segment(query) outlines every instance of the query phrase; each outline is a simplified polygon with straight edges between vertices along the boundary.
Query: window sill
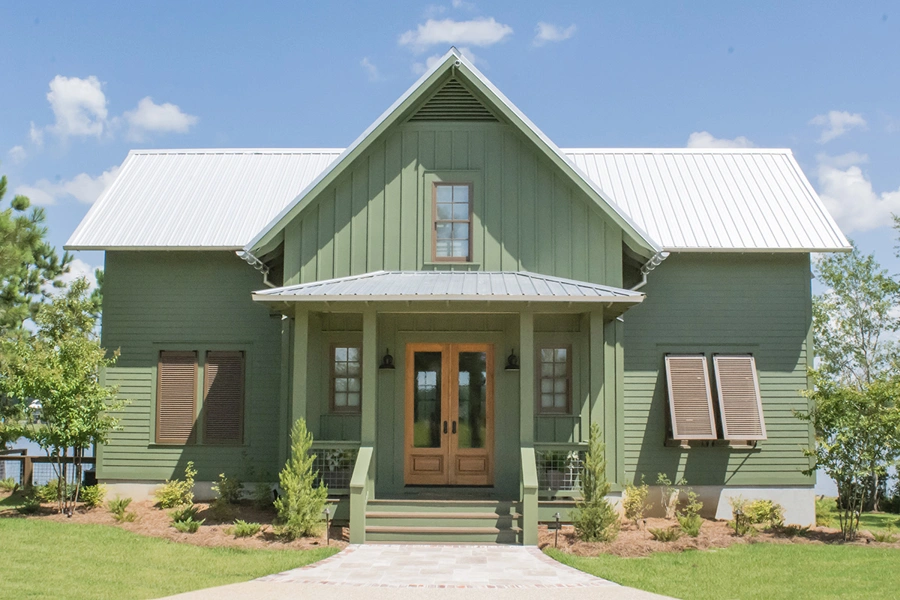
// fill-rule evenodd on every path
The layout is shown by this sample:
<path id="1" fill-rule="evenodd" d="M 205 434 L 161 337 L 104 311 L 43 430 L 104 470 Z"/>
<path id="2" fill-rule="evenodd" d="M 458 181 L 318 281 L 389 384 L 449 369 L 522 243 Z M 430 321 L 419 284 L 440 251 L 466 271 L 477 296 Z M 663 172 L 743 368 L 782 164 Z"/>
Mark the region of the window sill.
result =
<path id="1" fill-rule="evenodd" d="M 757 452 L 761 450 L 758 446 L 757 441 L 721 440 L 723 439 L 709 440 L 681 440 L 667 439 L 665 442 L 665 447 L 672 447 L 685 449 L 698 448 L 706 448 L 715 447 L 738 451 Z"/>

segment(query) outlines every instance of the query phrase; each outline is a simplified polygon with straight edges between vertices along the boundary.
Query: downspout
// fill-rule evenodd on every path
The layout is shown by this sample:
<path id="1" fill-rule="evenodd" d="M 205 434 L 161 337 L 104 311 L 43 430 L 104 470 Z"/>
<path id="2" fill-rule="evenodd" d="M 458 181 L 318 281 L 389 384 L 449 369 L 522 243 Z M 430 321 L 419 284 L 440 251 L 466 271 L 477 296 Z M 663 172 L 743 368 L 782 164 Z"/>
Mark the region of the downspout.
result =
<path id="1" fill-rule="evenodd" d="M 663 262 L 668 257 L 670 253 L 665 251 L 661 251 L 656 253 L 651 259 L 641 266 L 640 271 L 642 275 L 642 278 L 640 282 L 629 289 L 633 291 L 636 291 L 645 286 L 648 278 L 648 274 Z"/>
<path id="2" fill-rule="evenodd" d="M 262 273 L 263 277 L 263 283 L 270 288 L 276 288 L 277 286 L 268 280 L 269 271 L 270 271 L 269 267 L 248 251 L 244 250 L 236 251 L 236 255 L 256 270 Z"/>

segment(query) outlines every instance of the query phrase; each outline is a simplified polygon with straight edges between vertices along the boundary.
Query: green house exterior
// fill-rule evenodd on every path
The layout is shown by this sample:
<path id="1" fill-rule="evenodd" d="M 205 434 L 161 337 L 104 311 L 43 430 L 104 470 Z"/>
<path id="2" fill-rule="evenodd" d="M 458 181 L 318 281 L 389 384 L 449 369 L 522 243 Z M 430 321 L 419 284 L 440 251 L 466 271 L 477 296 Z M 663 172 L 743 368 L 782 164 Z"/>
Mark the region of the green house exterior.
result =
<path id="1" fill-rule="evenodd" d="M 730 517 L 729 497 L 772 498 L 785 506 L 788 522 L 814 523 L 814 476 L 805 475 L 812 432 L 793 412 L 806 408 L 807 368 L 811 363 L 810 252 L 846 250 L 845 240 L 788 153 L 745 152 L 611 151 L 602 157 L 585 151 L 561 151 L 467 61 L 451 51 L 346 150 L 135 151 L 69 242 L 68 248 L 106 250 L 102 342 L 122 356 L 104 375 L 128 402 L 108 443 L 98 448 L 98 477 L 126 494 L 143 495 L 195 462 L 200 497 L 220 472 L 273 485 L 287 457 L 291 424 L 302 416 L 314 435 L 318 466 L 329 489 L 335 518 L 349 522 L 352 541 L 485 541 L 536 544 L 538 522 L 567 517 L 577 493 L 577 471 L 592 422 L 601 428 L 614 500 L 628 483 L 684 478 L 702 497 L 709 516 Z M 717 356 L 753 357 L 765 439 L 726 439 L 714 364 Z M 706 357 L 713 439 L 676 439 L 666 362 L 670 356 Z M 189 440 L 165 441 L 171 403 L 165 360 L 174 353 L 195 357 Z M 225 352 L 243 360 L 236 413 L 214 396 L 216 357 Z M 462 242 L 444 244 L 438 232 L 450 190 L 471 204 Z M 662 160 L 711 180 L 720 185 L 691 189 Z M 238 439 L 218 441 L 219 427 L 238 427 Z M 610 175 L 614 166 L 633 174 L 630 184 Z M 715 213 L 732 215 L 732 226 L 716 225 Z M 294 159 L 306 161 L 296 173 L 285 166 Z M 465 255 L 447 261 L 443 251 Z M 718 176 L 705 165 L 721 165 Z"/>

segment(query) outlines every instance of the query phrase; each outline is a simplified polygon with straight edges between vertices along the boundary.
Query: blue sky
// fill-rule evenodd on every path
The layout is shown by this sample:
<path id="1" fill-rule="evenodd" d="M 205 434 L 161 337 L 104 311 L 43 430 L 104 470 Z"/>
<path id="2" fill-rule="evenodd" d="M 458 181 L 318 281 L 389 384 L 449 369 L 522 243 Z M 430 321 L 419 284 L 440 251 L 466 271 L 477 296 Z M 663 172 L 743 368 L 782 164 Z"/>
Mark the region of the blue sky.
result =
<path id="1" fill-rule="evenodd" d="M 792 148 L 805 172 L 848 235 L 897 273 L 890 214 L 900 209 L 900 5 L 883 2 L 608 3 L 482 2 L 450 1 L 389 3 L 291 2 L 4 3 L 0 8 L 3 93 L 0 105 L 0 172 L 8 174 L 12 188 L 47 206 L 52 242 L 62 245 L 131 148 L 246 147 L 342 147 L 348 144 L 413 82 L 430 57 L 444 53 L 452 42 L 468 54 L 491 80 L 560 146 L 640 147 L 644 146 L 745 145 Z M 79 269 L 102 263 L 101 253 L 79 253 Z"/>

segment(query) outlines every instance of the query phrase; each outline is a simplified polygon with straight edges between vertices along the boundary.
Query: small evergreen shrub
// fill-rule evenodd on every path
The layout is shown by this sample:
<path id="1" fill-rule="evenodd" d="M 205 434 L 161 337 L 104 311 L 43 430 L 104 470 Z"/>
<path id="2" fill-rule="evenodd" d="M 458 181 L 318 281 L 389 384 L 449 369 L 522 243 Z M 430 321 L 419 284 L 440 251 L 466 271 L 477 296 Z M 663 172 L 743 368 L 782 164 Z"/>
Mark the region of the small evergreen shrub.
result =
<path id="1" fill-rule="evenodd" d="M 74 496 L 75 488 L 74 484 L 61 484 L 59 479 L 54 478 L 43 485 L 32 488 L 31 493 L 32 497 L 42 503 L 48 503 L 57 502 L 60 497 L 60 489 L 64 486 L 62 493 L 62 497 L 70 497 Z"/>
<path id="2" fill-rule="evenodd" d="M 677 527 L 669 527 L 665 528 L 648 528 L 648 531 L 651 535 L 653 540 L 669 543 L 670 542 L 676 541 L 682 537 L 683 533 L 681 529 Z"/>
<path id="3" fill-rule="evenodd" d="M 676 515 L 676 518 L 682 531 L 691 537 L 698 537 L 703 521 L 703 519 L 698 515 Z"/>
<path id="4" fill-rule="evenodd" d="M 314 440 L 308 430 L 304 418 L 295 420 L 291 434 L 291 457 L 279 475 L 283 495 L 273 502 L 279 515 L 275 533 L 284 539 L 291 540 L 301 537 L 315 535 L 322 524 L 322 515 L 327 499 L 327 489 L 325 485 L 317 486 L 318 472 L 313 470 L 315 455 L 308 453 Z"/>
<path id="5" fill-rule="evenodd" d="M 626 484 L 625 489 L 625 496 L 622 501 L 624 513 L 626 519 L 633 521 L 638 528 L 645 514 L 652 506 L 647 500 L 649 493 L 649 486 L 644 483 L 643 474 L 640 485 Z"/>
<path id="6" fill-rule="evenodd" d="M 880 531 L 872 532 L 873 538 L 876 542 L 883 543 L 889 543 L 891 544 L 896 542 L 898 538 L 891 529 L 884 531 Z"/>
<path id="7" fill-rule="evenodd" d="M 24 497 L 23 503 L 16 507 L 17 512 L 24 515 L 36 514 L 41 509 L 41 503 L 35 497 Z"/>
<path id="8" fill-rule="evenodd" d="M 608 542 L 617 538 L 619 527 L 619 518 L 613 506 L 606 497 L 610 487 L 606 474 L 605 446 L 602 441 L 599 425 L 593 422 L 590 429 L 589 448 L 585 456 L 584 467 L 581 475 L 582 487 L 582 498 L 577 502 L 571 516 L 577 536 L 584 541 L 593 542 Z"/>
<path id="9" fill-rule="evenodd" d="M 14 478 L 10 477 L 5 479 L 0 479 L 0 491 L 5 492 L 14 492 L 18 488 L 18 484 L 16 482 Z"/>
<path id="10" fill-rule="evenodd" d="M 743 508 L 745 516 L 748 518 L 751 524 L 763 524 L 772 527 L 777 527 L 783 524 L 784 520 L 784 510 L 782 506 L 769 500 L 755 500 L 746 503 Z"/>
<path id="11" fill-rule="evenodd" d="M 169 513 L 174 523 L 192 520 L 196 520 L 199 508 L 194 505 L 190 505 L 175 510 Z"/>
<path id="12" fill-rule="evenodd" d="M 231 532 L 236 537 L 250 537 L 255 535 L 261 531 L 261 525 L 258 523 L 249 523 L 242 520 L 235 520 Z"/>
<path id="13" fill-rule="evenodd" d="M 178 479 L 170 480 L 167 479 L 163 486 L 155 491 L 154 495 L 160 508 L 165 509 L 174 508 L 180 506 L 193 504 L 194 493 L 193 493 L 194 479 L 197 473 L 193 461 L 189 461 L 185 468 L 185 478 L 183 481 Z"/>
<path id="14" fill-rule="evenodd" d="M 102 484 L 98 484 L 93 486 L 87 486 L 82 488 L 80 494 L 80 499 L 85 508 L 93 509 L 103 505 L 107 491 L 106 486 Z"/>
<path id="15" fill-rule="evenodd" d="M 178 531 L 182 533 L 196 533 L 199 529 L 199 527 L 203 524 L 204 520 L 196 521 L 190 518 L 182 521 L 177 521 L 173 522 L 173 527 Z"/>
<path id="16" fill-rule="evenodd" d="M 226 477 L 224 473 L 221 473 L 217 482 L 212 485 L 212 490 L 218 494 L 218 500 L 226 504 L 234 504 L 238 503 L 241 497 L 243 489 L 243 484 L 238 478 L 232 477 Z"/>
<path id="17" fill-rule="evenodd" d="M 834 498 L 827 498 L 823 496 L 816 499 L 815 507 L 816 517 L 816 526 L 823 527 L 832 527 L 833 523 L 832 510 L 836 509 L 836 502 Z"/>
<path id="18" fill-rule="evenodd" d="M 782 525 L 773 528 L 774 532 L 780 535 L 790 538 L 805 535 L 810 530 L 809 526 L 789 525 Z"/>
<path id="19" fill-rule="evenodd" d="M 220 523 L 234 520 L 235 512 L 234 505 L 223 502 L 221 499 L 215 499 L 209 506 L 207 513 L 212 520 Z"/>
<path id="20" fill-rule="evenodd" d="M 661 496 L 661 506 L 664 510 L 666 519 L 674 519 L 678 503 L 681 493 L 681 486 L 687 485 L 687 481 L 683 478 L 674 485 L 667 475 L 663 473 L 658 473 L 657 484 L 660 488 Z"/>
<path id="21" fill-rule="evenodd" d="M 133 500 L 129 497 L 123 498 L 117 497 L 116 499 L 110 500 L 107 504 L 108 509 L 113 515 L 117 522 L 132 522 L 136 520 L 137 514 L 134 512 L 128 512 L 127 509 Z"/>
<path id="22" fill-rule="evenodd" d="M 274 500 L 274 496 L 271 484 L 260 482 L 255 485 L 252 495 L 253 505 L 260 509 L 268 509 L 272 508 Z"/>

